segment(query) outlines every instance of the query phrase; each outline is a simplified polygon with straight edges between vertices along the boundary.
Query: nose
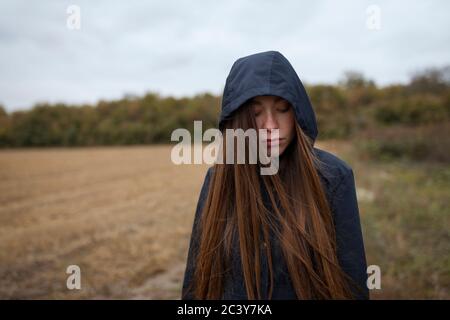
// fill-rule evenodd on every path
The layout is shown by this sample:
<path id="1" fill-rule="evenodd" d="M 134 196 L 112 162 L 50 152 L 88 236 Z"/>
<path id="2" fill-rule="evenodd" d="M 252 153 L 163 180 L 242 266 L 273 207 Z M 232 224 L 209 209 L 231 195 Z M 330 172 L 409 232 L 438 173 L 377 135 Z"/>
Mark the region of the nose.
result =
<path id="1" fill-rule="evenodd" d="M 267 113 L 264 119 L 263 125 L 263 129 L 267 129 L 269 132 L 274 129 L 279 129 L 278 126 L 278 122 L 276 118 L 272 112 L 267 112 Z"/>

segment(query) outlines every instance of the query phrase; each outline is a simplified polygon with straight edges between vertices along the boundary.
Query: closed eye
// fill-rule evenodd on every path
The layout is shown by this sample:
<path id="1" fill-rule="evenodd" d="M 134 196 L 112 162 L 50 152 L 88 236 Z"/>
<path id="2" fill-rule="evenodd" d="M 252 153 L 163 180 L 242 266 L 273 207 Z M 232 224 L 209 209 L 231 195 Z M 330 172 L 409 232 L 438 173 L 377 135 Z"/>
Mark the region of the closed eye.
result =
<path id="1" fill-rule="evenodd" d="M 278 109 L 278 111 L 284 113 L 289 111 L 290 107 L 288 106 L 286 106 L 286 107 Z"/>
<path id="2" fill-rule="evenodd" d="M 255 107 L 253 107 L 253 112 L 255 116 L 259 116 L 262 112 L 261 108 Z"/>

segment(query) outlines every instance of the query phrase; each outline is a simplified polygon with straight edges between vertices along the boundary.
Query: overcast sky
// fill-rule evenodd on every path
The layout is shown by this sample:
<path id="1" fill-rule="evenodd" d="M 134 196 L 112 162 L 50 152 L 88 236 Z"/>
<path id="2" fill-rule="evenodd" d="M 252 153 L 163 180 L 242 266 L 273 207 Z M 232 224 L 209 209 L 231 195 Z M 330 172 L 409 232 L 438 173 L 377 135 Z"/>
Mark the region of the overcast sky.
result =
<path id="1" fill-rule="evenodd" d="M 233 62 L 239 57 L 266 50 L 277 50 L 284 54 L 293 65 L 304 83 L 336 83 L 347 69 L 359 71 L 380 85 L 407 81 L 414 71 L 433 66 L 439 67 L 450 63 L 450 1 L 325 1 L 241 1 L 167 1 L 63 1 L 59 0 L 35 1 L 1 0 L 0 5 L 0 101 L 8 111 L 31 108 L 37 102 L 95 103 L 100 99 L 117 99 L 126 94 L 142 95 L 149 90 L 178 97 L 207 91 L 221 95 L 225 80 Z M 73 4 L 80 7 L 80 29 L 71 30 L 67 25 L 67 7 Z"/>

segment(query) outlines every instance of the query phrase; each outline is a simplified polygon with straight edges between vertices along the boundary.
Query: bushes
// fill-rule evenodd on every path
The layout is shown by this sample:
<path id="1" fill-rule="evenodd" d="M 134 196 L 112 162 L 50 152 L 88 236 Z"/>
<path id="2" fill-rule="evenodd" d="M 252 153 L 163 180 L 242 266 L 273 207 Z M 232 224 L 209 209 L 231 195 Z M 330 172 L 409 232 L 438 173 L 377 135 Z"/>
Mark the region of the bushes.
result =
<path id="1" fill-rule="evenodd" d="M 440 122 L 440 123 L 424 125 L 416 127 L 408 126 L 382 127 L 366 132 L 355 139 L 355 142 L 362 156 L 367 159 L 382 160 L 390 160 L 399 159 L 417 161 L 428 161 L 435 162 L 450 163 L 450 153 L 447 151 L 450 150 L 450 121 Z"/>
<path id="2" fill-rule="evenodd" d="M 379 123 L 386 124 L 405 124 L 416 125 L 436 122 L 445 121 L 450 119 L 450 108 L 449 101 L 446 101 L 446 97 L 431 95 L 412 95 L 414 96 L 403 98 L 396 98 L 395 100 L 383 101 L 375 110 L 375 118 Z"/>
<path id="3" fill-rule="evenodd" d="M 192 130 L 193 120 L 203 120 L 205 128 L 213 127 L 218 116 L 219 104 L 219 99 L 209 94 L 199 95 L 189 99 L 162 98 L 156 94 L 150 93 L 141 98 L 128 97 L 112 102 L 101 101 L 95 106 L 70 106 L 62 104 L 51 105 L 47 104 L 40 104 L 28 111 L 19 111 L 8 114 L 0 107 L 0 147 L 51 146 L 121 145 L 161 143 L 169 143 L 171 134 L 174 129 L 181 127 Z"/>
<path id="4" fill-rule="evenodd" d="M 177 128 L 186 128 L 192 133 L 194 120 L 202 120 L 204 130 L 216 127 L 220 109 L 220 97 L 208 93 L 179 99 L 171 97 L 163 97 L 155 93 L 149 93 L 141 97 L 129 96 L 113 101 L 101 101 L 96 105 L 70 106 L 62 104 L 41 104 L 28 111 L 20 111 L 7 114 L 0 105 L 0 147 L 110 145 L 164 143 L 170 143 L 171 132 Z M 375 82 L 365 79 L 360 73 L 348 72 L 339 85 L 323 85 L 307 86 L 307 90 L 316 113 L 320 139 L 345 139 L 362 134 L 366 131 L 370 132 L 379 127 L 387 130 L 386 126 L 421 126 L 450 121 L 450 86 L 448 72 L 446 68 L 425 71 L 414 76 L 408 85 L 393 85 L 377 89 Z M 418 159 L 428 146 L 426 141 L 421 142 L 414 129 L 410 130 L 415 139 L 394 135 L 390 141 L 378 140 L 367 142 L 367 147 L 377 153 L 392 157 L 407 154 Z"/>

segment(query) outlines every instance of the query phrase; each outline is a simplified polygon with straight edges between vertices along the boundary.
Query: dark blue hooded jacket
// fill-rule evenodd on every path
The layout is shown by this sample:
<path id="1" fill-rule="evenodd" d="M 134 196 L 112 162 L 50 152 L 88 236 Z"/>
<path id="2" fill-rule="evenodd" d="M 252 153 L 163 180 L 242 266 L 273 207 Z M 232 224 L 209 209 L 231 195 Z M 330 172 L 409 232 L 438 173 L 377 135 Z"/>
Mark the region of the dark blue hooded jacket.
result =
<path id="1" fill-rule="evenodd" d="M 318 132 L 315 114 L 306 91 L 297 74 L 287 59 L 280 53 L 276 51 L 268 51 L 247 56 L 239 59 L 234 63 L 226 80 L 222 101 L 222 109 L 218 125 L 222 129 L 223 121 L 227 118 L 247 100 L 258 95 L 276 95 L 289 101 L 294 108 L 297 122 L 308 136 L 315 142 Z M 367 277 L 366 269 L 367 267 L 355 187 L 354 175 L 350 166 L 345 162 L 329 152 L 314 147 L 315 154 L 324 164 L 323 169 L 318 171 L 331 207 L 336 230 L 338 260 L 342 268 L 360 287 L 361 291 L 354 290 L 356 299 L 368 299 L 369 295 L 366 283 Z M 187 289 L 192 280 L 195 267 L 195 254 L 198 248 L 200 215 L 208 193 L 209 183 L 213 168 L 208 169 L 201 191 L 196 209 L 184 278 L 182 292 L 182 299 L 193 299 L 192 292 Z M 271 235 L 271 242 L 274 265 L 274 291 L 271 299 L 297 299 L 289 275 L 287 267 L 277 240 Z M 223 299 L 247 299 L 239 251 L 235 250 L 232 265 L 232 273 L 226 277 Z M 261 249 L 263 299 L 268 299 L 269 279 L 267 258 L 262 254 L 266 251 Z"/>

